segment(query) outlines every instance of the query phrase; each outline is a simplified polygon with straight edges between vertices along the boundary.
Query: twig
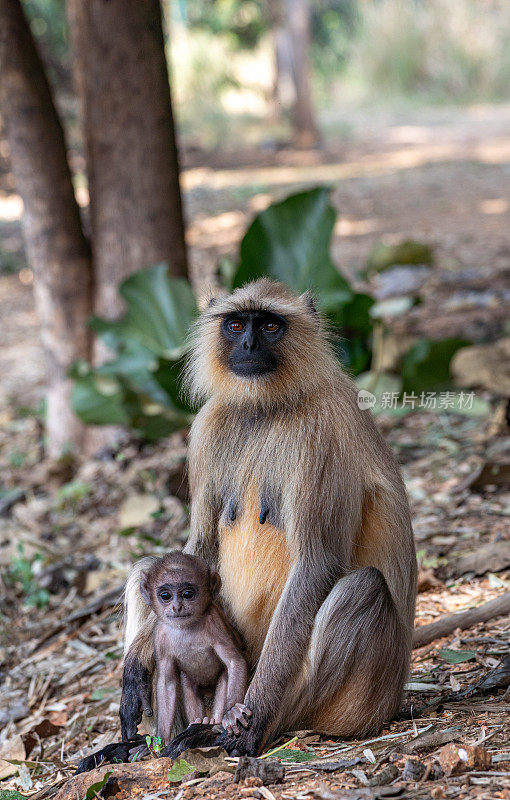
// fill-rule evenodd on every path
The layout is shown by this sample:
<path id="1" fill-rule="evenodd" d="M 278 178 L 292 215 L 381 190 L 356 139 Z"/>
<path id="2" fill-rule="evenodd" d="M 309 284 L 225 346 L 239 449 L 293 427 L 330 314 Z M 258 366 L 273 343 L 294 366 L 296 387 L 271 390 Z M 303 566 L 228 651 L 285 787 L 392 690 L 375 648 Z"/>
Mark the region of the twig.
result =
<path id="1" fill-rule="evenodd" d="M 276 748 L 260 756 L 260 759 L 265 759 L 286 748 L 291 744 L 297 741 L 298 737 L 295 736 L 289 740 Z"/>
<path id="2" fill-rule="evenodd" d="M 462 612 L 445 616 L 434 622 L 415 629 L 413 640 L 413 648 L 417 648 L 430 643 L 439 638 L 449 635 L 458 628 L 465 629 L 475 624 L 487 621 L 499 616 L 510 614 L 510 592 L 506 592 L 500 596 L 478 607 Z"/>

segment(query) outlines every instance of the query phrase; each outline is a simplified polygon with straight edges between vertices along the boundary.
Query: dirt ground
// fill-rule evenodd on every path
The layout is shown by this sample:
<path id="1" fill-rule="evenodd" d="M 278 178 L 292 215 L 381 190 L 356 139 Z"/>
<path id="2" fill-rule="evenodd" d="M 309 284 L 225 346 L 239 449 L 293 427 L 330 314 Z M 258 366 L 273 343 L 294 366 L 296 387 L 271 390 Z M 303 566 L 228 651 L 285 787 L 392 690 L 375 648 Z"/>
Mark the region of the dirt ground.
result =
<path id="1" fill-rule="evenodd" d="M 131 562 L 142 554 L 164 551 L 185 541 L 189 517 L 181 470 L 186 452 L 184 434 L 148 447 L 126 436 L 117 452 L 105 450 L 76 469 L 51 467 L 42 458 L 42 427 L 38 412 L 44 386 L 44 372 L 33 304 L 30 272 L 0 276 L 0 557 L 1 570 L 0 719 L 0 791 L 16 788 L 33 797 L 81 797 L 107 768 L 67 785 L 78 759 L 117 738 L 122 626 L 114 606 Z M 401 322 L 400 333 L 435 336 L 463 335 L 481 342 L 510 332 L 510 106 L 385 114 L 352 113 L 343 140 L 328 139 L 323 151 L 301 153 L 288 148 L 224 154 L 186 153 L 183 177 L 194 283 L 199 290 L 213 281 L 218 256 L 234 254 L 250 217 L 276 197 L 319 182 L 331 183 L 338 212 L 333 258 L 356 284 L 373 243 L 411 237 L 431 243 L 436 258 L 419 287 L 421 303 Z M 230 772 L 195 776 L 186 784 L 168 785 L 167 770 L 134 782 L 116 765 L 104 797 L 206 797 L 325 798 L 510 798 L 510 695 L 503 689 L 462 693 L 496 669 L 509 653 L 510 620 L 500 616 L 415 650 L 405 704 L 408 718 L 388 724 L 379 735 L 360 742 L 334 741 L 303 733 L 279 755 L 286 767 L 284 783 L 267 786 L 233 783 Z M 510 492 L 507 485 L 472 479 L 482 464 L 510 462 L 510 431 L 496 415 L 498 397 L 477 392 L 489 405 L 482 416 L 420 411 L 378 418 L 400 461 L 411 502 L 421 578 L 417 609 L 417 626 L 502 595 L 510 590 Z M 19 224 L 20 206 L 4 164 L 0 188 L 0 226 L 3 263 L 24 267 Z M 447 748 L 480 746 L 486 753 L 449 771 Z"/>

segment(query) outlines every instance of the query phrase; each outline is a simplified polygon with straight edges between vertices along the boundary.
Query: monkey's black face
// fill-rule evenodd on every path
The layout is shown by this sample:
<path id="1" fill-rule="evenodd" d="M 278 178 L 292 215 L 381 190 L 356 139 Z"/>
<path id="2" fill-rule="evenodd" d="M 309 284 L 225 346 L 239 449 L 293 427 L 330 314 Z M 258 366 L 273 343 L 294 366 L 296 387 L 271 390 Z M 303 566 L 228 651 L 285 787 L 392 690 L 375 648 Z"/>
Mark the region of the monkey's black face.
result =
<path id="1" fill-rule="evenodd" d="M 158 615 L 169 620 L 189 619 L 200 616 L 203 610 L 202 606 L 204 600 L 198 586 L 191 583 L 186 582 L 177 584 L 169 583 L 165 583 L 157 587 L 156 592 L 156 597 L 158 604 Z"/>
<path id="2" fill-rule="evenodd" d="M 284 335 L 287 329 L 287 323 L 284 317 L 275 313 L 260 311 L 243 311 L 226 315 L 222 321 L 222 334 L 230 346 L 230 351 L 228 357 L 228 366 L 233 373 L 241 377 L 256 377 L 266 375 L 275 371 L 278 366 L 278 358 L 276 345 Z"/>

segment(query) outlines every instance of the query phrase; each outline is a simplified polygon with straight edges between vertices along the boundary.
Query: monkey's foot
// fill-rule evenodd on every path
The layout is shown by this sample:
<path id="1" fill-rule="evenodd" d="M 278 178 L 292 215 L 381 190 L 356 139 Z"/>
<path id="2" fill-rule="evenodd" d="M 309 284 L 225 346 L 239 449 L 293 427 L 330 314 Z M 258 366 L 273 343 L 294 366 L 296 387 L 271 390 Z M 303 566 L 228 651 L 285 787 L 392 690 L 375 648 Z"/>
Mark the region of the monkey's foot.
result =
<path id="1" fill-rule="evenodd" d="M 160 753 L 160 757 L 169 757 L 174 759 L 186 750 L 191 748 L 215 746 L 221 744 L 219 732 L 219 728 L 210 724 L 198 723 L 194 722 L 172 740 Z"/>
<path id="2" fill-rule="evenodd" d="M 130 754 L 133 749 L 145 744 L 145 737 L 141 735 L 137 735 L 128 741 L 109 744 L 100 750 L 82 759 L 78 766 L 77 773 L 85 772 L 93 769 L 104 763 L 119 763 L 131 761 Z"/>
<path id="3" fill-rule="evenodd" d="M 185 750 L 199 747 L 222 746 L 228 754 L 236 756 L 247 755 L 255 756 L 260 752 L 262 741 L 262 733 L 256 729 L 243 730 L 237 735 L 228 734 L 225 730 L 216 726 L 193 723 L 173 739 L 160 753 L 160 757 L 168 757 L 175 759 Z"/>

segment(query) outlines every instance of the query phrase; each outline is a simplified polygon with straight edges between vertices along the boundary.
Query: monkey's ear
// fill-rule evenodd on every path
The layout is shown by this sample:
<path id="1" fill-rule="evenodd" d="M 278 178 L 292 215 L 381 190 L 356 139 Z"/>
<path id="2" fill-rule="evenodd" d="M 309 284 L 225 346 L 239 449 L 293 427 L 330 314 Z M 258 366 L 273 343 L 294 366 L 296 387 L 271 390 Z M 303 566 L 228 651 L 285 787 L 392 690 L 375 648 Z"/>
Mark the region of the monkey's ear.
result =
<path id="1" fill-rule="evenodd" d="M 210 308 L 215 305 L 218 299 L 217 295 L 212 288 L 206 288 L 199 296 L 197 301 L 198 309 L 202 312 Z"/>
<path id="2" fill-rule="evenodd" d="M 319 314 L 317 308 L 316 300 L 314 296 L 311 292 L 307 291 L 300 296 L 300 298 L 303 302 L 307 310 L 317 323 L 319 322 Z"/>
<path id="3" fill-rule="evenodd" d="M 220 591 L 222 583 L 221 578 L 218 572 L 213 568 L 211 568 L 210 573 L 210 589 L 212 597 L 216 597 Z"/>
<path id="4" fill-rule="evenodd" d="M 142 598 L 147 605 L 151 606 L 151 600 L 148 582 L 148 576 L 146 572 L 141 572 L 140 583 L 140 591 Z"/>

